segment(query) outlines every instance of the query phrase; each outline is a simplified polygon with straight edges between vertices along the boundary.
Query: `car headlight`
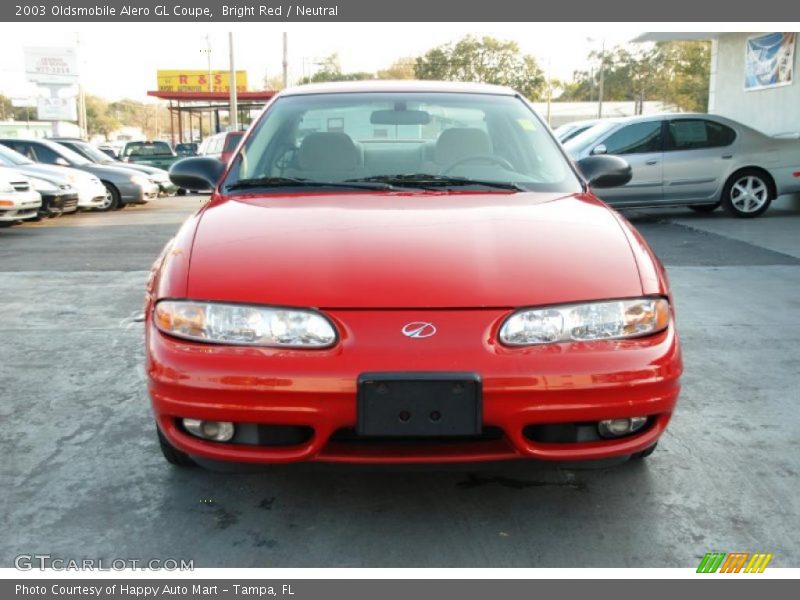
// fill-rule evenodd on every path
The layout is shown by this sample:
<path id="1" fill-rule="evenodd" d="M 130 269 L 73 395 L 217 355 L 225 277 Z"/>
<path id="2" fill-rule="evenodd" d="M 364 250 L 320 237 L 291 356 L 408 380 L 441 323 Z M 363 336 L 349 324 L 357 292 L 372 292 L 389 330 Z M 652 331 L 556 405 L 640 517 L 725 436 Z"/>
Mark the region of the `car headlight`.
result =
<path id="1" fill-rule="evenodd" d="M 0 193 L 11 193 L 15 192 L 15 190 L 13 186 L 8 183 L 0 183 Z"/>
<path id="2" fill-rule="evenodd" d="M 503 324 L 499 333 L 500 342 L 507 345 L 518 346 L 577 341 L 608 340 L 641 337 L 663 331 L 668 325 L 670 317 L 668 300 L 662 298 L 640 298 L 634 299 L 573 304 L 532 309 L 523 309 L 511 315 Z"/>
<path id="3" fill-rule="evenodd" d="M 160 331 L 173 336 L 199 342 L 240 345 L 297 348 L 326 348 L 333 345 L 337 338 L 336 332 L 329 320 L 317 311 L 203 302 L 162 300 L 156 306 L 154 312 L 154 323 Z"/>
<path id="4" fill-rule="evenodd" d="M 151 183 L 149 179 L 145 176 L 141 175 L 130 175 L 130 181 L 135 184 L 144 187 L 148 187 Z"/>
<path id="5" fill-rule="evenodd" d="M 44 192 L 54 192 L 58 190 L 57 186 L 53 183 L 46 180 L 41 179 L 33 177 L 29 177 L 30 182 L 37 191 Z"/>

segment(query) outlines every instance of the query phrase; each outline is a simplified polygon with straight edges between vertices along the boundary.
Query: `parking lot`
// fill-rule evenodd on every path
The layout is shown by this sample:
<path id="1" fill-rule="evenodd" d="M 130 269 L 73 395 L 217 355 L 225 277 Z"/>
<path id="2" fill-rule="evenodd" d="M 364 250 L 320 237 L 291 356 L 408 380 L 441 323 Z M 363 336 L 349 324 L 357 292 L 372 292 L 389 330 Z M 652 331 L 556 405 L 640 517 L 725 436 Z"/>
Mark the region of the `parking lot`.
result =
<path id="1" fill-rule="evenodd" d="M 532 567 L 695 567 L 705 552 L 774 552 L 773 566 L 795 566 L 800 562 L 799 517 L 800 431 L 797 382 L 800 330 L 800 203 L 784 199 L 758 220 L 736 220 L 721 211 L 702 215 L 687 210 L 649 211 L 629 215 L 667 266 L 675 295 L 686 369 L 679 409 L 654 455 L 645 461 L 571 465 L 523 462 L 456 466 L 361 466 L 306 464 L 264 468 L 250 474 L 174 469 L 160 456 L 146 392 L 140 314 L 148 266 L 185 217 L 206 201 L 203 196 L 162 199 L 118 212 L 85 214 L 0 230 L 0 333 L 3 355 L 0 365 L 0 438 L 2 493 L 0 497 L 0 565 L 9 567 L 18 553 L 44 553 L 63 558 L 193 558 L 196 567 Z"/>

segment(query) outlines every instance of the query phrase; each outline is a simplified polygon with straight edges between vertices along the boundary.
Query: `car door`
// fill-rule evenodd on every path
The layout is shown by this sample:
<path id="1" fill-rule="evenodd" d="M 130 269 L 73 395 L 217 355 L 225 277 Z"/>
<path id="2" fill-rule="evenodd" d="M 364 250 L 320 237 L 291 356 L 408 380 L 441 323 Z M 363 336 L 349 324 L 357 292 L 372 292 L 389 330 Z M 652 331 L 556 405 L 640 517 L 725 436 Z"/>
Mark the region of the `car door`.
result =
<path id="1" fill-rule="evenodd" d="M 723 124 L 705 118 L 673 118 L 668 121 L 664 159 L 664 202 L 677 203 L 699 201 L 712 202 L 716 201 L 734 157 L 730 147 L 736 138 L 735 131 Z"/>
<path id="2" fill-rule="evenodd" d="M 614 206 L 639 206 L 657 204 L 661 202 L 663 197 L 663 119 L 652 119 L 628 124 L 616 129 L 595 144 L 592 154 L 604 153 L 622 156 L 632 167 L 632 177 L 629 183 L 622 187 L 601 189 L 596 192 L 601 199 Z"/>

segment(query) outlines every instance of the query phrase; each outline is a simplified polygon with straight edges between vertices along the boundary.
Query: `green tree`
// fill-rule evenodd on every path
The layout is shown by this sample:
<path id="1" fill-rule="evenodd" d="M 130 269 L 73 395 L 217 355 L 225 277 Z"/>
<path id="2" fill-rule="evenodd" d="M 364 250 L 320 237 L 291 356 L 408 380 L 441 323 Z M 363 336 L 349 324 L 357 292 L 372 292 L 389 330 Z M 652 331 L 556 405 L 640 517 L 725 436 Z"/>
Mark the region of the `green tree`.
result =
<path id="1" fill-rule="evenodd" d="M 414 68 L 417 79 L 479 82 L 510 86 L 532 99 L 540 99 L 545 91 L 546 83 L 544 73 L 533 56 L 522 54 L 517 42 L 497 39 L 487 36 L 480 38 L 473 36 L 467 36 L 457 42 L 435 47 L 416 59 Z"/>
<path id="2" fill-rule="evenodd" d="M 319 68 L 313 75 L 302 78 L 300 82 L 302 84 L 338 81 L 349 81 L 373 79 L 375 75 L 365 72 L 357 72 L 343 73 L 340 65 L 339 58 L 337 53 L 333 53 L 318 63 Z"/>
<path id="3" fill-rule="evenodd" d="M 388 67 L 377 72 L 377 79 L 394 80 L 410 80 L 415 78 L 415 59 L 412 57 L 397 59 Z"/>
<path id="4" fill-rule="evenodd" d="M 633 101 L 637 103 L 637 112 L 641 111 L 642 103 L 649 100 L 661 101 L 682 110 L 703 112 L 707 109 L 710 66 L 710 43 L 701 41 L 676 41 L 658 43 L 651 47 L 644 46 L 616 47 L 605 52 L 603 56 L 597 51 L 590 53 L 587 61 L 594 65 L 593 69 L 575 72 L 572 81 L 565 84 L 559 101 L 585 101 L 596 100 L 599 93 L 601 63 L 603 76 L 603 99 L 610 101 Z"/>

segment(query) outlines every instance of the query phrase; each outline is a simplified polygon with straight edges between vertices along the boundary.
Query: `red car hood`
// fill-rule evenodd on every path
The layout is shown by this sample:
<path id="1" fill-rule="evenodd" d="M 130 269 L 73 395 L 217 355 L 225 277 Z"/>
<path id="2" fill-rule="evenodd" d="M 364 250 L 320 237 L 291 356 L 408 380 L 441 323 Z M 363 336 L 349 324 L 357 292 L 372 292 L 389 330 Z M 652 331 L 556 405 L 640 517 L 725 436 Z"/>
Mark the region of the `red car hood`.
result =
<path id="1" fill-rule="evenodd" d="M 375 194 L 360 193 L 346 194 L 292 195 L 242 198 L 212 203 L 198 225 L 191 256 L 187 296 L 200 299 L 328 308 L 418 308 L 509 307 L 641 295 L 642 287 L 632 251 L 619 222 L 605 205 L 588 195 L 564 196 L 536 193 Z"/>

